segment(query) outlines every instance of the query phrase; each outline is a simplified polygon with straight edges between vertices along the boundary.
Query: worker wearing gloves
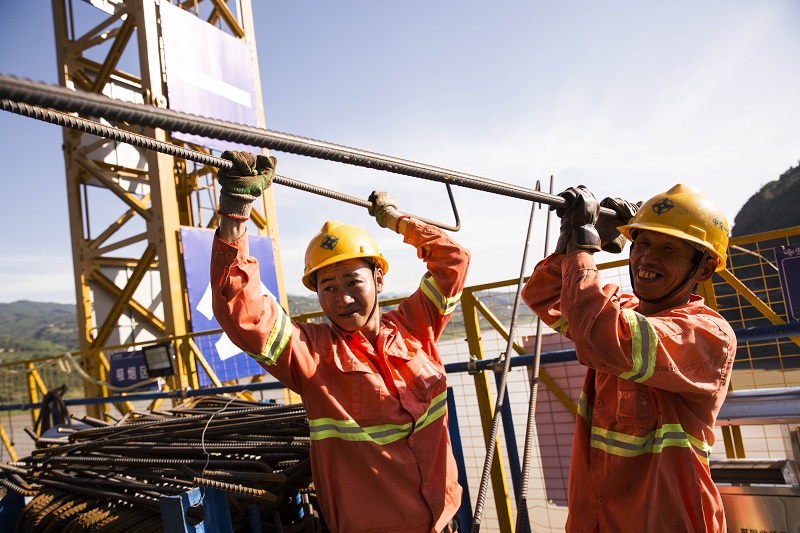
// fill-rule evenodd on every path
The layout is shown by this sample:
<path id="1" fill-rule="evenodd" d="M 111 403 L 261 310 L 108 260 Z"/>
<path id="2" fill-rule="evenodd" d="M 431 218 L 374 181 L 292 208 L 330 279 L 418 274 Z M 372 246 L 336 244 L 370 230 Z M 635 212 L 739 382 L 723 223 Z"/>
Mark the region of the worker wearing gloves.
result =
<path id="1" fill-rule="evenodd" d="M 241 152 L 224 152 L 223 157 L 235 162 L 236 170 L 219 172 L 221 221 L 213 247 L 211 269 L 214 314 L 232 341 L 286 386 L 302 396 L 310 424 L 312 473 L 322 515 L 331 532 L 439 532 L 453 530 L 462 492 L 447 430 L 446 377 L 436 342 L 448 322 L 464 286 L 470 254 L 437 228 L 401 214 L 389 193 L 372 192 L 370 212 L 381 226 L 401 234 L 428 266 L 419 288 L 393 311 L 381 313 L 377 302 L 389 267 L 373 238 L 359 227 L 328 220 L 308 245 L 302 282 L 315 293 L 330 324 L 295 323 L 271 295 L 261 296 L 258 264 L 248 253 L 245 225 L 252 201 L 270 184 L 275 165 L 274 159 Z"/>
<path id="2" fill-rule="evenodd" d="M 523 292 L 523 299 L 545 323 L 574 342 L 578 360 L 587 368 L 576 419 L 569 478 L 567 532 L 727 532 L 722 500 L 710 474 L 708 461 L 715 438 L 713 428 L 728 387 L 737 341 L 729 324 L 692 291 L 725 266 L 728 238 L 726 218 L 699 190 L 680 184 L 646 201 L 641 207 L 619 199 L 606 199 L 600 204 L 583 185 L 560 193 L 566 203 L 556 211 L 562 219 L 558 250 L 537 265 Z M 630 271 L 634 295 L 620 294 L 617 285 L 603 285 L 592 254 L 618 240 L 620 233 L 631 240 Z M 598 218 L 600 205 L 616 210 L 618 218 Z"/>

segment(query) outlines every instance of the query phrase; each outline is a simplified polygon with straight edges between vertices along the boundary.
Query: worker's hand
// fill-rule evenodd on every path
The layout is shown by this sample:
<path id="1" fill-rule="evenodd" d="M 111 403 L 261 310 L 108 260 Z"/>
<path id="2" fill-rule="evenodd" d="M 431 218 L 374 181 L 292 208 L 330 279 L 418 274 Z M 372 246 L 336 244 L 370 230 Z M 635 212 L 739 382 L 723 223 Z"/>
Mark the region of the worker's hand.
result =
<path id="1" fill-rule="evenodd" d="M 617 229 L 620 226 L 628 224 L 631 218 L 635 215 L 642 203 L 641 201 L 635 204 L 621 198 L 614 198 L 606 197 L 600 203 L 600 207 L 604 207 L 612 210 L 618 214 L 614 217 L 608 216 L 601 216 L 596 224 L 597 231 L 600 235 L 602 250 L 612 253 L 621 253 L 625 245 L 626 239 Z"/>
<path id="2" fill-rule="evenodd" d="M 601 241 L 595 225 L 599 215 L 599 204 L 592 193 L 585 186 L 581 185 L 577 187 L 571 187 L 559 194 L 566 201 L 565 205 L 556 209 L 556 213 L 561 219 L 561 233 L 556 248 L 555 253 L 564 253 L 570 249 L 570 244 L 579 249 L 583 249 L 592 252 L 601 251 Z"/>
<path id="3" fill-rule="evenodd" d="M 397 202 L 391 194 L 386 192 L 373 191 L 368 199 L 372 203 L 368 209 L 369 214 L 375 217 L 379 225 L 385 228 L 398 232 L 398 222 L 403 216 L 397 208 Z"/>
<path id="4" fill-rule="evenodd" d="M 234 168 L 230 170 L 220 169 L 217 176 L 221 189 L 219 203 L 219 213 L 240 220 L 248 220 L 253 203 L 261 195 L 263 190 L 269 187 L 273 179 L 276 163 L 276 158 L 269 156 L 257 155 L 249 152 L 231 151 L 224 151 L 220 157 L 234 163 Z"/>
<path id="5" fill-rule="evenodd" d="M 560 232 L 554 252 L 556 254 L 563 254 L 567 253 L 567 247 L 572 238 L 572 230 L 569 216 L 564 216 L 568 207 L 574 200 L 576 195 L 573 193 L 573 189 L 568 189 L 558 195 L 565 199 L 566 203 L 563 207 L 552 207 L 551 210 L 555 209 L 557 216 L 561 219 Z"/>

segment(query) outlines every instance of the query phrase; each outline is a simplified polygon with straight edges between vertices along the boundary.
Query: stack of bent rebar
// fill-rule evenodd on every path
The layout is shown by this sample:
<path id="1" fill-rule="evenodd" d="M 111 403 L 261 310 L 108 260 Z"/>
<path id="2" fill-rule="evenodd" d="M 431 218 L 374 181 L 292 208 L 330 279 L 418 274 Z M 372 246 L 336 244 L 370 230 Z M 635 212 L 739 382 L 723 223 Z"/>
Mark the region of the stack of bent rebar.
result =
<path id="1" fill-rule="evenodd" d="M 0 484 L 29 500 L 19 515 L 16 531 L 22 533 L 135 531 L 145 533 L 165 530 L 162 508 L 164 498 L 177 496 L 193 490 L 214 490 L 223 492 L 227 500 L 233 531 L 279 531 L 290 532 L 321 531 L 322 526 L 317 512 L 309 459 L 309 428 L 303 405 L 281 405 L 207 396 L 192 399 L 181 405 L 166 411 L 131 412 L 119 421 L 108 423 L 89 417 L 79 418 L 89 429 L 60 428 L 66 437 L 52 438 L 38 436 L 28 428 L 28 433 L 36 440 L 36 450 L 22 460 L 0 464 Z M 185 517 L 187 525 L 196 526 L 204 520 L 202 506 L 190 507 Z"/>

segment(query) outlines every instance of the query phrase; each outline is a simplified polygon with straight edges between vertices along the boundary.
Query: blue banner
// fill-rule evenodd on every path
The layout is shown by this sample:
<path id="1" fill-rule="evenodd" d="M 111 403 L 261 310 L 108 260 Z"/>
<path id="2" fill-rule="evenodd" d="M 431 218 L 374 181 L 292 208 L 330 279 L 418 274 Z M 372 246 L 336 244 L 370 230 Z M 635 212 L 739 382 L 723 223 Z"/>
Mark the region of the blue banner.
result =
<path id="1" fill-rule="evenodd" d="M 209 268 L 214 235 L 214 230 L 184 227 L 180 227 L 180 234 L 183 250 L 183 257 L 190 309 L 192 331 L 219 330 L 220 326 L 213 314 L 211 299 Z M 200 337 L 195 337 L 195 341 L 216 375 L 223 382 L 266 373 L 262 367 L 233 344 L 224 333 Z M 262 294 L 271 294 L 279 301 L 279 292 L 272 238 L 265 236 L 248 236 L 250 255 L 258 260 L 260 269 Z M 205 372 L 199 371 L 201 385 L 206 386 L 212 384 Z"/>

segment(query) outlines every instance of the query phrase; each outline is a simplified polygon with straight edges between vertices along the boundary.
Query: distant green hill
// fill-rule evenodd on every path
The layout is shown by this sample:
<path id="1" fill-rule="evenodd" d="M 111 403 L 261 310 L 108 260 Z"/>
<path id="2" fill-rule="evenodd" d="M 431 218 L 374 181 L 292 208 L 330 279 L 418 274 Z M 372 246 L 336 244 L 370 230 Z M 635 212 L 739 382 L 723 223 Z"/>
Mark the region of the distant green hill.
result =
<path id="1" fill-rule="evenodd" d="M 800 210 L 797 205 L 800 201 L 800 165 L 787 170 L 779 179 L 766 184 L 746 202 L 734 219 L 732 234 L 735 237 L 791 227 L 800 226 Z"/>
<path id="2" fill-rule="evenodd" d="M 79 346 L 75 306 L 70 304 L 64 304 L 23 301 L 10 303 L 0 303 L 0 361 L 5 361 L 52 355 L 77 350 Z"/>
<path id="3" fill-rule="evenodd" d="M 290 313 L 293 316 L 319 311 L 322 311 L 316 295 L 301 296 L 288 294 L 288 302 Z"/>

